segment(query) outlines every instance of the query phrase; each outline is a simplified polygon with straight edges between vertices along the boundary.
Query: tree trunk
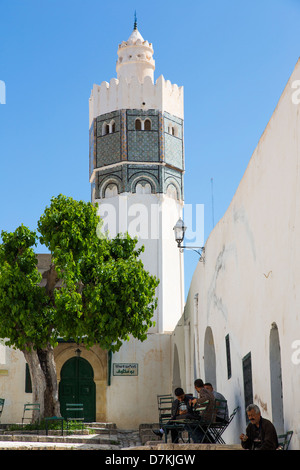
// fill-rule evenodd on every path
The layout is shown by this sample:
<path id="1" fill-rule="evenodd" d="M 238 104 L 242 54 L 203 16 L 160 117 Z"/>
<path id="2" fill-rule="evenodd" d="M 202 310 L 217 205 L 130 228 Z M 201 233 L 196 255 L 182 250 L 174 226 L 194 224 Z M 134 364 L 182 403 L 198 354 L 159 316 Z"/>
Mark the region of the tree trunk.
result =
<path id="1" fill-rule="evenodd" d="M 38 354 L 40 361 L 42 369 L 44 373 L 46 384 L 46 388 L 44 394 L 44 416 L 49 417 L 56 416 L 60 416 L 60 405 L 58 399 L 58 387 L 57 380 L 56 367 L 54 357 L 54 352 L 52 347 L 48 345 L 48 349 L 38 350 Z"/>
<path id="2" fill-rule="evenodd" d="M 29 367 L 32 385 L 32 397 L 33 403 L 40 403 L 40 416 L 38 416 L 38 411 L 33 413 L 32 421 L 35 422 L 45 417 L 60 416 L 60 407 L 58 399 L 58 389 L 56 371 L 53 349 L 50 345 L 48 348 L 35 350 L 32 347 L 30 351 L 23 351 L 24 355 Z"/>
<path id="3" fill-rule="evenodd" d="M 46 348 L 34 350 L 31 344 L 30 347 L 30 351 L 23 351 L 24 355 L 29 367 L 31 377 L 33 397 L 33 401 L 40 404 L 40 418 L 56 416 L 60 416 L 60 405 L 58 399 L 58 388 L 56 370 L 53 347 L 49 345 Z M 51 263 L 49 269 L 43 273 L 43 278 L 46 279 L 46 291 L 49 297 L 52 301 L 54 306 L 54 291 L 58 279 L 54 264 Z M 32 420 L 37 420 L 36 413 Z"/>
<path id="4" fill-rule="evenodd" d="M 40 418 L 44 416 L 44 397 L 46 386 L 45 377 L 41 367 L 38 355 L 36 350 L 32 349 L 29 351 L 23 351 L 25 358 L 28 364 L 31 378 L 32 386 L 32 403 L 40 403 L 40 417 L 36 411 L 33 412 L 32 421 L 35 422 Z"/>

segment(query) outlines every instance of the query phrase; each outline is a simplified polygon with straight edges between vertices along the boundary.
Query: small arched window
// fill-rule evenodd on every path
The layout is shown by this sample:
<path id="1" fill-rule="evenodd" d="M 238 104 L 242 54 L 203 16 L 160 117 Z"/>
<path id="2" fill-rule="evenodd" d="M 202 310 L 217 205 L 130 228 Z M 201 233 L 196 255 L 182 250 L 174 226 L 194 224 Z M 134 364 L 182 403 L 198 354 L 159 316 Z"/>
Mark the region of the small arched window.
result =
<path id="1" fill-rule="evenodd" d="M 151 123 L 150 119 L 146 119 L 144 123 L 144 129 L 148 131 L 151 130 Z"/>
<path id="2" fill-rule="evenodd" d="M 172 184 L 170 184 L 167 188 L 167 196 L 176 200 L 177 198 L 177 192 L 176 187 Z"/>
<path id="3" fill-rule="evenodd" d="M 168 133 L 174 136 L 178 137 L 178 130 L 177 126 L 175 126 L 169 125 L 168 128 Z"/>
<path id="4" fill-rule="evenodd" d="M 150 119 L 146 119 L 144 123 L 144 127 L 145 131 L 151 131 L 151 123 Z"/>
<path id="5" fill-rule="evenodd" d="M 104 195 L 105 198 L 113 197 L 118 195 L 118 188 L 116 184 L 110 184 L 106 187 Z"/>
<path id="6" fill-rule="evenodd" d="M 102 128 L 102 135 L 105 135 L 109 133 L 109 125 L 107 123 L 103 123 Z"/>
<path id="7" fill-rule="evenodd" d="M 135 124 L 135 130 L 141 130 L 142 128 L 142 123 L 140 119 L 136 119 Z"/>
<path id="8" fill-rule="evenodd" d="M 136 186 L 136 193 L 139 194 L 151 194 L 151 185 L 148 183 L 138 183 Z"/>
<path id="9" fill-rule="evenodd" d="M 111 121 L 110 126 L 110 133 L 114 133 L 115 132 L 116 124 L 115 126 L 115 121 Z"/>

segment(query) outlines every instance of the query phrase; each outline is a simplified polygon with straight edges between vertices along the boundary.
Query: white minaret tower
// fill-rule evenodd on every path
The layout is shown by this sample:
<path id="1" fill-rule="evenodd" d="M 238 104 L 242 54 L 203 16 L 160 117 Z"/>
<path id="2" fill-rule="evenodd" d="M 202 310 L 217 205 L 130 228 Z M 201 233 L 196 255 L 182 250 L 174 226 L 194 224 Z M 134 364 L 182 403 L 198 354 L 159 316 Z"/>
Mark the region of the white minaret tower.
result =
<path id="1" fill-rule="evenodd" d="M 173 227 L 182 215 L 183 202 L 184 147 L 183 142 L 183 88 L 164 80 L 162 75 L 154 84 L 154 74 L 153 45 L 144 39 L 138 30 L 135 20 L 134 29 L 128 39 L 119 45 L 116 69 L 118 78 L 93 86 L 90 98 L 90 179 L 92 191 L 92 201 L 99 204 L 99 213 L 104 221 L 103 233 L 107 230 L 110 237 L 128 231 L 131 236 L 137 236 L 140 244 L 146 246 L 142 258 L 145 268 L 161 281 L 157 290 L 158 306 L 155 317 L 156 326 L 152 328 L 151 333 L 162 333 L 173 330 L 183 312 L 184 300 L 183 254 L 179 252 L 174 239 Z"/>

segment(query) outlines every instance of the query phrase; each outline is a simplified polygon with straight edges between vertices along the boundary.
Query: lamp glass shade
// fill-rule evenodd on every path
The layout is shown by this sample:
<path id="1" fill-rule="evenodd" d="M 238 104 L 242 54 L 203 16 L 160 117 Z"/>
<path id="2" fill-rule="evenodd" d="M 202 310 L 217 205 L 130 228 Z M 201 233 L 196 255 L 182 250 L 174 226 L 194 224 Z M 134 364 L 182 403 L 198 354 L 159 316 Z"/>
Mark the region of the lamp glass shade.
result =
<path id="1" fill-rule="evenodd" d="M 186 232 L 186 227 L 183 221 L 180 217 L 176 224 L 173 228 L 176 242 L 180 245 L 184 238 L 185 230 Z"/>

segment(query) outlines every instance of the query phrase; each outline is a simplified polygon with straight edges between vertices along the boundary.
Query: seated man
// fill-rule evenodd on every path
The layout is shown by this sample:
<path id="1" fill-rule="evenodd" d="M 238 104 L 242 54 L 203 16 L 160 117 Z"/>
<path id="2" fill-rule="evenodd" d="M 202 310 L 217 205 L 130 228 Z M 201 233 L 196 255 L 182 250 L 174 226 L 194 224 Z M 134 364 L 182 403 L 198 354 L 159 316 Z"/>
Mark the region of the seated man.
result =
<path id="1" fill-rule="evenodd" d="M 216 404 L 218 404 L 221 402 L 218 403 L 218 400 L 222 400 L 226 401 L 226 408 L 218 409 L 217 408 L 216 417 L 216 421 L 219 422 L 224 422 L 228 423 L 229 419 L 229 415 L 227 401 L 224 396 L 220 393 L 214 390 L 212 384 L 208 382 L 204 384 L 204 388 L 212 393 L 214 396 Z"/>
<path id="2" fill-rule="evenodd" d="M 192 400 L 192 404 L 193 406 L 200 405 L 203 403 L 208 401 L 208 405 L 205 410 L 202 414 L 202 420 L 209 423 L 215 420 L 215 398 L 213 394 L 208 390 L 204 387 L 204 382 L 200 379 L 196 379 L 194 383 L 195 388 L 198 394 L 198 398 Z"/>
<path id="3" fill-rule="evenodd" d="M 244 449 L 253 450 L 276 450 L 278 446 L 278 440 L 276 431 L 274 426 L 268 419 L 262 418 L 259 407 L 256 405 L 252 404 L 247 407 L 246 411 L 250 422 L 246 429 L 246 434 L 240 434 L 241 444 Z"/>
<path id="4" fill-rule="evenodd" d="M 176 388 L 174 393 L 177 398 L 172 402 L 171 416 L 170 420 L 166 425 L 173 424 L 172 421 L 183 419 L 193 421 L 201 419 L 199 415 L 194 412 L 191 405 L 191 397 L 185 394 L 182 388 Z M 196 429 L 192 426 L 187 426 L 187 429 L 191 431 L 193 442 L 201 442 L 203 434 L 200 430 Z M 172 442 L 177 444 L 178 440 L 178 432 L 175 428 L 171 429 Z M 163 427 L 159 430 L 153 430 L 154 434 L 162 437 L 164 433 Z"/>

